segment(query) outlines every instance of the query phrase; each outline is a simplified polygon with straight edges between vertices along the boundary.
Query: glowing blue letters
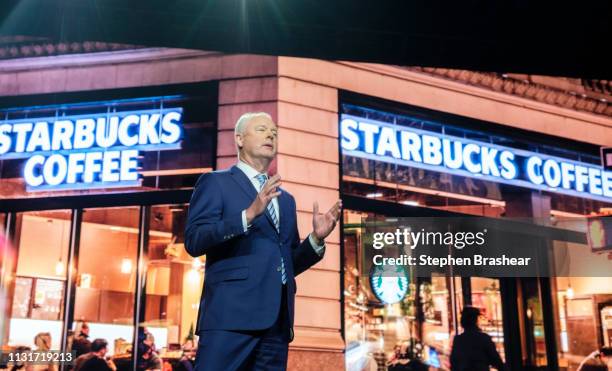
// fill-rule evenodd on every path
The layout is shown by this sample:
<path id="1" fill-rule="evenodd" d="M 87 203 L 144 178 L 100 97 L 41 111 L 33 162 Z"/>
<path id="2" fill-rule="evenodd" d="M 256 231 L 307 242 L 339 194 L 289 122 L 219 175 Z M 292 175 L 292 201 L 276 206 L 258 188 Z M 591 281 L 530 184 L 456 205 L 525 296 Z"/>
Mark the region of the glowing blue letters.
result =
<path id="1" fill-rule="evenodd" d="M 0 159 L 28 158 L 24 165 L 23 176 L 29 190 L 71 189 L 96 186 L 103 187 L 140 185 L 138 172 L 140 151 L 180 149 L 181 132 L 182 108 L 163 109 L 69 116 L 54 118 L 38 118 L 34 120 L 17 120 L 0 122 Z"/>
<path id="2" fill-rule="evenodd" d="M 344 154 L 357 157 L 400 164 L 425 169 L 444 172 L 507 184 L 601 200 L 608 202 L 612 202 L 612 172 L 606 172 L 599 166 L 561 158 L 433 132 L 342 114 L 340 123 L 341 143 Z"/>

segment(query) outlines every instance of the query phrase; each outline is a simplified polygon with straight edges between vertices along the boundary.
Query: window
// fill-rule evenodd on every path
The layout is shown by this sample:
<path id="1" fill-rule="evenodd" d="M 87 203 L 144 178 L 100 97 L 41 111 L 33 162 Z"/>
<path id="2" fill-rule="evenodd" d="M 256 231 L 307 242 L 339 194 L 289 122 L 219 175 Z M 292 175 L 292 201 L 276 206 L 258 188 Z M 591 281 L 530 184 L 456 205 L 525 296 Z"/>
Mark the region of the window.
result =
<path id="1" fill-rule="evenodd" d="M 140 325 L 146 327 L 149 332 L 153 334 L 156 347 L 164 354 L 170 349 L 179 349 L 188 342 L 192 341 L 197 322 L 197 317 L 203 281 L 203 266 L 204 260 L 194 259 L 187 254 L 184 248 L 184 231 L 187 214 L 187 204 L 152 206 L 150 212 L 150 226 L 147 252 L 146 307 L 145 317 Z"/>
<path id="2" fill-rule="evenodd" d="M 103 338 L 109 342 L 109 354 L 126 353 L 132 345 L 134 308 L 139 227 L 139 207 L 84 209 L 82 218 L 77 266 L 78 274 L 75 301 L 73 328 L 78 328 L 82 322 L 87 322 L 90 327 L 90 339 Z"/>
<path id="3" fill-rule="evenodd" d="M 25 345 L 35 349 L 34 338 L 39 332 L 48 332 L 51 336 L 51 349 L 60 349 L 62 321 L 62 315 L 64 310 L 63 299 L 66 280 L 67 264 L 67 257 L 69 242 L 71 212 L 67 210 L 29 212 L 17 213 L 14 243 L 17 259 L 16 269 L 14 273 L 14 285 L 9 285 L 9 293 L 11 313 L 7 336 L 9 345 Z"/>

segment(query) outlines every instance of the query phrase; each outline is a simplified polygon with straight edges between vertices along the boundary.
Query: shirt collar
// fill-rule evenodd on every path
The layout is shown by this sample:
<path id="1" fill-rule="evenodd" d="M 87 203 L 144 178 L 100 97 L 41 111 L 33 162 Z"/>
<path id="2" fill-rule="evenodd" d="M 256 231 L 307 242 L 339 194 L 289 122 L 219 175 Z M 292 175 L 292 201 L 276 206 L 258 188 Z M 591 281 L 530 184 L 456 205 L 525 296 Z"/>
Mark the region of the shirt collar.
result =
<path id="1" fill-rule="evenodd" d="M 243 171 L 248 178 L 251 179 L 255 178 L 256 176 L 260 174 L 258 171 L 246 163 L 244 162 L 239 160 L 236 166 L 242 171 Z"/>

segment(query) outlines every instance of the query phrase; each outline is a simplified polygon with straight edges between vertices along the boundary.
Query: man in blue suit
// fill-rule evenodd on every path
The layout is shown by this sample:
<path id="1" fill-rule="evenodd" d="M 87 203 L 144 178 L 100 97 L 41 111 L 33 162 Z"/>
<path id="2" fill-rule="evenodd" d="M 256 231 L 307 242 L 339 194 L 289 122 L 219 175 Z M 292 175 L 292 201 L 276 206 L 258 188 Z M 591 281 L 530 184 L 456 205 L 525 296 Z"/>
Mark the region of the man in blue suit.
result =
<path id="1" fill-rule="evenodd" d="M 233 370 L 287 370 L 288 343 L 293 339 L 293 327 L 296 284 L 295 277 L 321 260 L 325 249 L 324 240 L 333 230 L 340 215 L 341 202 L 337 201 L 327 213 L 319 213 L 317 201 L 313 205 L 313 230 L 305 240 L 300 242 L 297 224 L 296 203 L 292 195 L 280 187 L 281 180 L 278 174 L 268 178 L 268 169 L 277 152 L 277 126 L 267 113 L 246 113 L 238 119 L 235 129 L 235 140 L 238 151 L 238 163 L 230 169 L 203 174 L 196 184 L 190 205 L 185 235 L 185 248 L 192 257 L 206 256 L 205 279 L 196 332 L 199 336 L 196 370 L 228 371 Z"/>

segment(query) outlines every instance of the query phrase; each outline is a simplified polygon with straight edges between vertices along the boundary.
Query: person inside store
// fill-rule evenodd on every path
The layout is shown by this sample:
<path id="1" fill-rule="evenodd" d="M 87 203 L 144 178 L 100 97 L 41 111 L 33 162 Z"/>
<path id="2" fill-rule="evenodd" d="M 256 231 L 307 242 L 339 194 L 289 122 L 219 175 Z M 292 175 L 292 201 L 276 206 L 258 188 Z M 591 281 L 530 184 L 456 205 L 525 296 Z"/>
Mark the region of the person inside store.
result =
<path id="1" fill-rule="evenodd" d="M 142 362 L 138 362 L 137 370 L 142 371 L 163 371 L 163 363 L 161 359 L 154 350 L 153 346 L 145 343 L 140 345 L 139 353 L 142 355 Z"/>
<path id="2" fill-rule="evenodd" d="M 195 358 L 197 350 L 197 347 L 192 338 L 183 344 L 182 349 L 182 354 L 177 366 L 174 371 L 194 371 L 194 366 L 193 362 Z"/>
<path id="3" fill-rule="evenodd" d="M 393 351 L 389 357 L 388 361 L 386 363 L 387 368 L 388 368 L 396 364 L 400 357 L 401 351 L 401 343 L 398 343 L 394 345 Z"/>
<path id="4" fill-rule="evenodd" d="M 27 361 L 27 357 L 17 357 L 13 359 L 13 362 L 8 361 L 5 365 L 0 363 L 0 369 L 4 370 L 4 369 L 12 371 L 33 371 L 33 366 Z M 31 353 L 31 348 L 27 346 L 18 346 L 13 349 L 14 354 Z M 2 357 L 4 358 L 0 361 L 7 361 L 6 357 Z"/>
<path id="5" fill-rule="evenodd" d="M 588 355 L 580 364 L 576 371 L 607 371 L 611 368 L 608 367 L 612 364 L 612 347 L 603 347 Z"/>
<path id="6" fill-rule="evenodd" d="M 108 342 L 104 339 L 99 338 L 91 342 L 90 352 L 89 352 L 78 357 L 75 362 L 74 371 L 115 371 L 116 367 L 110 357 L 106 357 L 108 349 Z"/>
<path id="7" fill-rule="evenodd" d="M 203 294 L 196 329 L 199 338 L 195 370 L 287 370 L 288 343 L 293 340 L 293 327 L 296 284 L 294 277 L 305 271 L 323 258 L 325 247 L 324 240 L 333 230 L 340 216 L 341 204 L 339 200 L 325 213 L 319 213 L 318 202 L 313 202 L 312 231 L 301 243 L 297 225 L 296 201 L 290 193 L 281 188 L 281 176 L 277 174 L 269 177 L 270 166 L 277 153 L 278 128 L 268 113 L 244 113 L 235 124 L 234 138 L 238 154 L 237 164 L 226 170 L 204 173 L 197 182 L 191 200 L 185 234 L 185 248 L 192 257 L 207 256 Z"/>
<path id="8" fill-rule="evenodd" d="M 52 342 L 51 334 L 48 332 L 41 332 L 36 335 L 34 339 L 35 349 L 36 352 L 45 353 L 50 351 Z M 58 371 L 58 365 L 52 360 L 48 361 L 34 363 L 32 369 L 34 371 Z"/>
<path id="9" fill-rule="evenodd" d="M 387 365 L 387 371 L 426 371 L 430 368 L 420 360 L 417 356 L 414 351 L 412 351 L 410 342 L 406 341 L 401 343 L 398 355 L 396 359 Z"/>
<path id="10" fill-rule="evenodd" d="M 88 324 L 85 322 L 81 322 L 79 330 L 78 328 L 77 335 L 73 338 L 71 351 L 75 352 L 75 357 L 77 358 L 82 355 L 90 352 L 92 343 L 89 339 L 89 334 L 90 330 Z"/>
<path id="11" fill-rule="evenodd" d="M 137 343 L 138 351 L 137 370 L 162 370 L 163 363 L 156 349 L 153 335 L 146 327 L 140 326 L 138 330 L 138 339 Z"/>
<path id="12" fill-rule="evenodd" d="M 490 365 L 498 370 L 506 370 L 505 366 L 490 336 L 479 329 L 478 324 L 478 320 L 481 314 L 479 309 L 475 307 L 467 306 L 462 310 L 460 323 L 464 330 L 461 334 L 454 336 L 450 359 L 451 365 L 451 371 L 488 371 Z"/>

